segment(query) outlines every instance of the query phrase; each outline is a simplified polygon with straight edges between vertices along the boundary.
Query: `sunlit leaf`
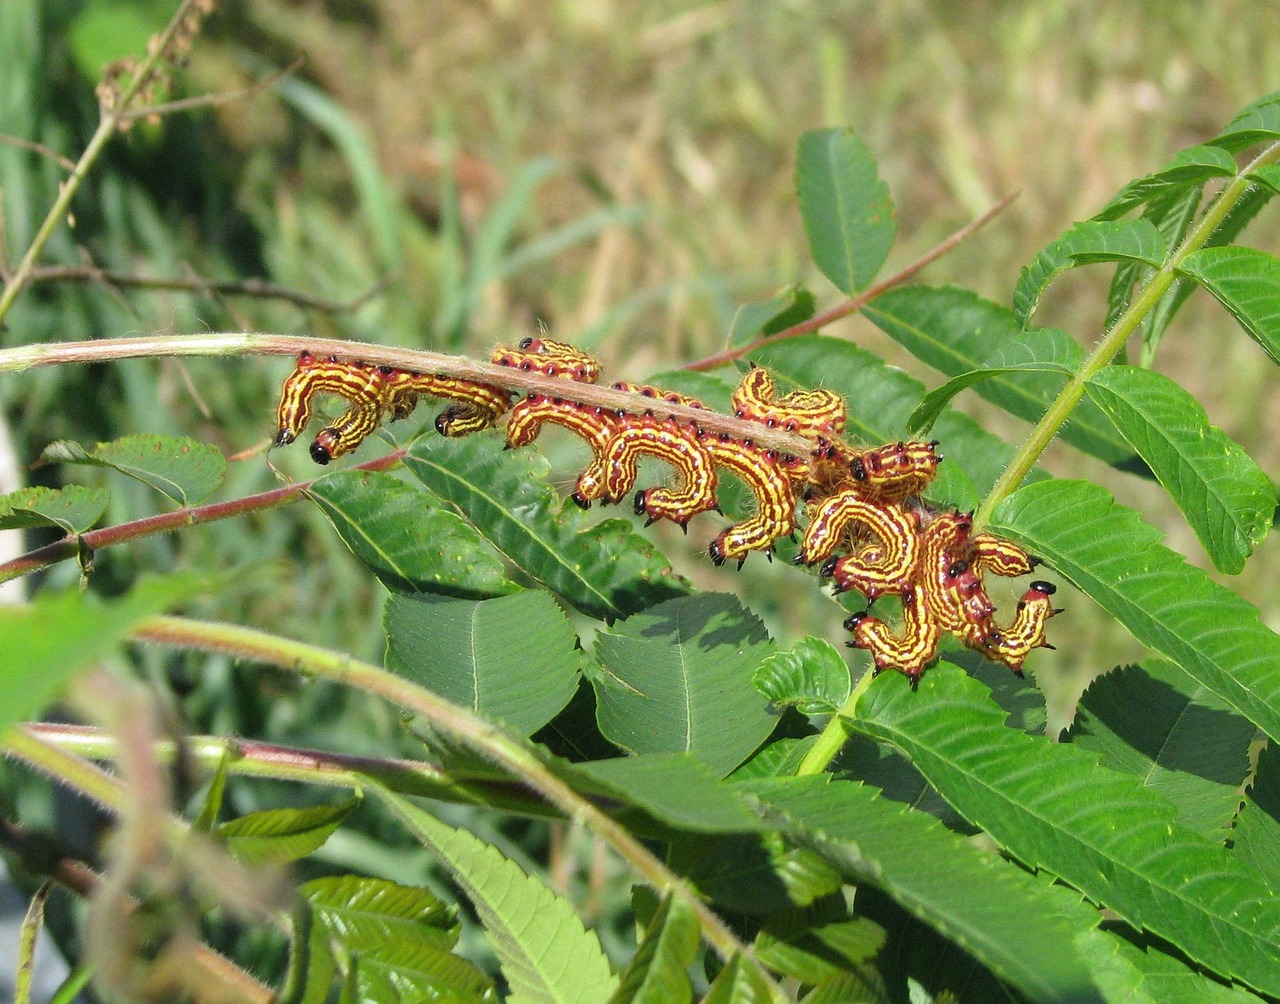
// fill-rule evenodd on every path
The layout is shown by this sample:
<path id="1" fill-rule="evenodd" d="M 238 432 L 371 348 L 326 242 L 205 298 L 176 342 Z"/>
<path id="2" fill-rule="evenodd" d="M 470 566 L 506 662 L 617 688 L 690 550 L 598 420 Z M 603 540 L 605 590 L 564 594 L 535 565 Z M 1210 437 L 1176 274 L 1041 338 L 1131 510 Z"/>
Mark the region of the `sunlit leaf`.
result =
<path id="1" fill-rule="evenodd" d="M 726 342 L 731 347 L 741 346 L 759 337 L 772 334 L 811 318 L 815 312 L 815 298 L 812 292 L 800 286 L 791 286 L 769 300 L 761 303 L 749 303 L 739 307 L 730 326 Z"/>
<path id="2" fill-rule="evenodd" d="M 887 186 L 879 179 L 874 158 L 864 143 L 848 129 L 828 129 L 806 132 L 800 138 L 797 155 L 796 190 L 813 260 L 826 277 L 841 291 L 850 295 L 868 285 L 879 271 L 896 237 L 896 219 Z"/>
<path id="3" fill-rule="evenodd" d="M 1152 660 L 1144 665 L 1119 668 L 1093 681 L 1081 699 L 1078 715 L 1070 731 L 1073 744 L 1098 754 L 1106 767 L 1136 775 L 1145 786 L 1159 792 L 1178 809 L 1178 822 L 1206 838 L 1222 841 L 1240 800 L 1239 791 L 1249 769 L 1249 748 L 1255 733 L 1254 725 L 1234 712 L 1171 663 Z"/>
<path id="4" fill-rule="evenodd" d="M 216 447 L 190 438 L 138 434 L 99 444 L 91 451 L 75 443 L 62 440 L 51 444 L 43 451 L 42 458 L 52 461 L 110 467 L 150 486 L 182 505 L 192 505 L 205 498 L 222 483 L 226 468 L 225 458 Z"/>
<path id="5" fill-rule="evenodd" d="M 1243 449 L 1209 421 L 1202 406 L 1192 395 L 1162 374 L 1136 367 L 1114 365 L 1098 371 L 1085 387 L 1088 393 L 1140 455 L 1181 510 L 1216 567 L 1231 574 L 1240 572 L 1254 547 L 1266 537 L 1277 503 L 1275 488 L 1270 479 Z"/>
<path id="6" fill-rule="evenodd" d="M 1179 271 L 1194 279 L 1216 297 L 1232 314 L 1246 331 L 1274 361 L 1280 362 L 1280 259 L 1260 250 L 1235 246 L 1204 248 L 1189 255 L 1180 262 Z"/>
<path id="7" fill-rule="evenodd" d="M 791 648 L 778 651 L 761 663 L 752 680 L 755 687 L 775 705 L 796 705 L 803 714 L 830 713 L 839 708 L 848 698 L 851 688 L 849 668 L 840 652 L 825 640 L 810 636 L 795 643 Z"/>
<path id="8" fill-rule="evenodd" d="M 1257 609 L 1161 544 L 1161 534 L 1132 511 L 1118 505 L 1104 489 L 1084 481 L 1056 480 L 1023 487 L 997 506 L 991 518 L 991 528 L 1020 542 L 1103 607 L 1148 648 L 1172 660 L 1197 681 L 1274 738 L 1280 738 L 1280 637 L 1260 623 Z"/>
<path id="9" fill-rule="evenodd" d="M 605 1004 L 619 985 L 594 933 L 586 931 L 571 904 L 496 850 L 468 832 L 448 826 L 414 804 L 380 787 L 373 789 L 392 812 L 434 854 L 471 901 L 484 926 L 510 989 L 510 1004 L 545 1002 L 572 1004 Z"/>
<path id="10" fill-rule="evenodd" d="M 1245 793 L 1244 802 L 1232 831 L 1233 851 L 1240 861 L 1252 869 L 1275 889 L 1280 889 L 1280 753 L 1273 744 L 1261 751 L 1253 779 Z"/>
<path id="11" fill-rule="evenodd" d="M 385 610 L 388 667 L 458 705 L 475 710 L 486 717 L 504 722 L 525 736 L 540 728 L 568 703 L 578 683 L 579 665 L 575 634 L 555 601 L 545 591 L 529 590 L 485 601 L 392 595 Z"/>
<path id="12" fill-rule="evenodd" d="M 1022 268 L 1013 296 L 1013 311 L 1023 327 L 1028 325 L 1043 293 L 1058 274 L 1077 266 L 1108 261 L 1136 261 L 1158 267 L 1163 261 L 1166 251 L 1161 234 L 1151 222 L 1141 219 L 1118 221 L 1091 220 L 1077 224 L 1042 250 L 1031 264 Z"/>
<path id="13" fill-rule="evenodd" d="M 41 486 L 28 487 L 0 497 L 0 529 L 14 529 L 38 526 L 57 526 L 69 534 L 82 533 L 88 530 L 101 518 L 110 501 L 110 493 L 107 489 L 71 485 L 58 489 L 52 489 Z"/>
<path id="14" fill-rule="evenodd" d="M 1280 92 L 1274 92 L 1251 103 L 1229 122 L 1219 135 L 1208 142 L 1231 152 L 1237 152 L 1256 143 L 1273 141 L 1280 138 Z"/>
<path id="15" fill-rule="evenodd" d="M 1178 824 L 1173 806 L 1130 775 L 1107 770 L 1089 752 L 1005 727 L 1004 713 L 991 702 L 984 688 L 957 668 L 944 663 L 925 673 L 917 695 L 899 673 L 875 684 L 860 701 L 852 724 L 860 731 L 901 748 L 947 800 L 1027 866 L 1057 876 L 1136 927 L 1163 937 L 1211 970 L 1273 995 L 1280 987 L 1280 972 L 1270 963 L 1280 949 L 1280 900 L 1224 848 Z"/>
<path id="16" fill-rule="evenodd" d="M 347 470 L 318 479 L 309 492 L 354 554 L 389 588 L 407 592 L 426 592 L 477 598 L 509 593 L 518 587 L 506 579 L 502 559 L 477 530 L 452 511 L 444 508 L 438 497 L 418 486 L 409 484 L 388 473 Z"/>
<path id="17" fill-rule="evenodd" d="M 1097 220 L 1114 220 L 1139 205 L 1177 197 L 1182 192 L 1201 189 L 1206 182 L 1214 178 L 1235 176 L 1237 169 L 1235 159 L 1228 152 L 1217 146 L 1197 145 L 1181 150 L 1159 170 L 1129 183 L 1093 218 Z"/>
<path id="18" fill-rule="evenodd" d="M 249 865 L 289 862 L 303 858 L 320 848 L 361 801 L 358 797 L 333 805 L 319 805 L 302 808 L 279 808 L 255 811 L 217 826 L 214 832 L 226 845 L 228 851 L 236 860 Z"/>
<path id="19" fill-rule="evenodd" d="M 683 1004 L 692 1000 L 693 993 L 688 970 L 694 960 L 700 940 L 700 930 L 696 919 L 683 901 L 667 895 L 661 902 L 655 914 L 646 925 L 643 939 L 634 956 L 621 975 L 619 988 L 609 1004 Z"/>

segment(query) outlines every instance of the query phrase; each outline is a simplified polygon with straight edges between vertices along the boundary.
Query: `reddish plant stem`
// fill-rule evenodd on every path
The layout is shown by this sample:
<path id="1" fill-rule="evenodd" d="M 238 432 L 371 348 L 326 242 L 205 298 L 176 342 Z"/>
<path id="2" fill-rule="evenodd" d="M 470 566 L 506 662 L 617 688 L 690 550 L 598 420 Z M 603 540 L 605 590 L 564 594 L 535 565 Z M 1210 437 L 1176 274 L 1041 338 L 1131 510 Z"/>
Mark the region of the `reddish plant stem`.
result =
<path id="1" fill-rule="evenodd" d="M 1014 192 L 1004 197 L 979 217 L 957 231 L 900 271 L 869 287 L 863 292 L 804 321 L 740 347 L 725 350 L 687 364 L 681 368 L 692 371 L 706 371 L 736 360 L 765 345 L 811 333 L 858 310 L 877 297 L 912 278 L 917 273 L 967 239 L 1006 208 L 1018 195 Z"/>
<path id="2" fill-rule="evenodd" d="M 292 483 L 273 490 L 245 497 L 162 513 L 121 524 L 67 537 L 0 564 L 0 583 L 76 556 L 84 549 L 96 550 L 135 539 L 186 527 L 238 516 L 293 501 L 302 495 L 316 483 L 317 479 Z M 367 471 L 378 471 L 393 467 L 405 456 L 408 450 L 401 449 L 358 465 L 352 469 Z"/>

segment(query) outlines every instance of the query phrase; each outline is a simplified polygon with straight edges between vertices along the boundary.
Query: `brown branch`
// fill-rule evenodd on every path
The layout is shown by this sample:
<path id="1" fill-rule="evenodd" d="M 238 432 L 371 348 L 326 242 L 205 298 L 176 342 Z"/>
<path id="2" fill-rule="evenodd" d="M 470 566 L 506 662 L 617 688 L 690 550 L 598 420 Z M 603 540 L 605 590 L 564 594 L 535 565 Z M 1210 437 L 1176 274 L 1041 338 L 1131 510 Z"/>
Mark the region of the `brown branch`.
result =
<path id="1" fill-rule="evenodd" d="M 64 155 L 51 148 L 37 142 L 8 134 L 0 133 L 0 144 L 5 144 L 36 153 L 55 162 L 64 170 L 69 173 L 73 172 L 76 167 L 75 163 Z"/>
<path id="2" fill-rule="evenodd" d="M 1004 197 L 979 217 L 957 231 L 900 271 L 869 287 L 860 294 L 804 321 L 740 347 L 725 350 L 687 364 L 681 368 L 693 371 L 706 371 L 736 360 L 766 345 L 813 332 L 860 309 L 875 298 L 907 281 L 928 265 L 956 247 L 1005 209 L 1018 195 L 1014 192 Z"/>
<path id="3" fill-rule="evenodd" d="M 336 301 L 254 278 L 236 281 L 226 280 L 209 280 L 196 276 L 186 278 L 143 275 L 104 269 L 91 265 L 60 265 L 56 266 L 38 266 L 32 269 L 29 278 L 30 284 L 63 282 L 74 283 L 98 283 L 111 286 L 188 292 L 211 296 L 233 296 L 279 299 L 303 308 L 334 314 L 351 312 L 362 306 L 386 288 L 395 277 L 394 273 L 383 276 L 362 293 L 349 301 Z"/>
<path id="4" fill-rule="evenodd" d="M 153 335 L 92 341 L 28 344 L 0 351 L 0 372 L 18 372 L 39 366 L 165 356 L 295 355 L 303 351 L 335 358 L 480 382 L 523 393 L 531 392 L 608 409 L 640 414 L 656 409 L 681 421 L 692 423 L 710 432 L 723 433 L 784 453 L 807 456 L 814 445 L 803 437 L 705 409 L 690 408 L 599 385 L 582 383 L 441 353 L 392 347 L 378 344 L 287 335 L 240 333 L 216 333 L 199 335 Z"/>
<path id="5" fill-rule="evenodd" d="M 293 501 L 315 484 L 318 478 L 303 482 L 295 482 L 277 489 L 241 498 L 193 507 L 185 507 L 113 526 L 71 535 L 0 564 L 0 583 L 77 556 L 87 550 L 92 551 L 139 538 L 241 515 Z M 355 466 L 355 470 L 383 471 L 401 461 L 407 450 L 399 450 Z"/>
<path id="6" fill-rule="evenodd" d="M 305 55 L 278 72 L 248 87 L 237 90 L 180 99 L 149 106 L 129 109 L 120 113 L 119 121 L 123 123 L 140 118 L 159 117 L 179 112 L 208 106 L 215 107 L 258 95 L 271 87 L 281 79 L 295 72 L 306 63 Z"/>

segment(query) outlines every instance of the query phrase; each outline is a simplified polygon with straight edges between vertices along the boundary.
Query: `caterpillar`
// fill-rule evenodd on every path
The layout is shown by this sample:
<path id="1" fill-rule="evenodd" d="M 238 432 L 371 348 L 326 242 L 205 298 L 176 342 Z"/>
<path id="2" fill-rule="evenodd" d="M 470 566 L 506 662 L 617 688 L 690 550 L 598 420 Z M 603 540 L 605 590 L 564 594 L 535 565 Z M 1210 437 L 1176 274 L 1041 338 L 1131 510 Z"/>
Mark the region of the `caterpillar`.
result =
<path id="1" fill-rule="evenodd" d="M 1032 581 L 1007 625 L 997 624 L 984 576 L 1016 577 L 1029 574 L 1039 562 L 1015 543 L 988 532 L 974 532 L 972 514 L 938 510 L 922 499 L 942 460 L 937 442 L 900 441 L 863 450 L 840 439 L 848 417 L 844 398 L 826 389 L 796 390 L 779 397 L 772 373 L 753 364 L 732 394 L 732 407 L 738 419 L 798 435 L 812 444 L 806 455 L 786 454 L 670 414 L 663 404 L 702 410 L 702 403 L 681 393 L 620 381 L 612 387 L 636 395 L 635 411 L 590 406 L 574 398 L 572 384 L 595 384 L 601 375 L 598 362 L 572 345 L 533 336 L 492 352 L 492 363 L 567 381 L 563 394 L 531 393 L 514 401 L 506 388 L 471 380 L 301 354 L 283 387 L 277 413 L 277 447 L 293 442 L 308 426 L 317 394 L 344 397 L 348 408 L 316 436 L 309 452 L 319 464 L 353 451 L 385 420 L 409 417 L 423 396 L 449 402 L 434 422 L 438 432 L 451 438 L 489 429 L 504 416 L 507 449 L 534 443 L 547 423 L 567 429 L 583 439 L 593 455 L 569 496 L 578 506 L 618 503 L 635 489 L 641 457 L 657 457 L 675 472 L 676 484 L 641 488 L 634 495 L 634 510 L 651 524 L 665 518 L 686 529 L 695 515 L 720 509 L 716 495 L 720 472 L 729 472 L 752 491 L 756 513 L 720 532 L 706 548 L 714 564 L 737 560 L 739 569 L 753 550 L 771 557 L 777 539 L 796 536 L 802 512 L 806 522 L 795 561 L 819 567 L 820 578 L 833 580 L 835 593 L 857 590 L 868 604 L 845 620 L 850 646 L 870 652 L 874 674 L 890 667 L 907 675 L 913 690 L 947 634 L 1020 675 L 1026 658 L 1034 648 L 1049 647 L 1044 625 L 1061 610 L 1052 607 L 1053 584 Z M 885 595 L 900 597 L 903 612 L 897 629 L 869 611 Z"/>

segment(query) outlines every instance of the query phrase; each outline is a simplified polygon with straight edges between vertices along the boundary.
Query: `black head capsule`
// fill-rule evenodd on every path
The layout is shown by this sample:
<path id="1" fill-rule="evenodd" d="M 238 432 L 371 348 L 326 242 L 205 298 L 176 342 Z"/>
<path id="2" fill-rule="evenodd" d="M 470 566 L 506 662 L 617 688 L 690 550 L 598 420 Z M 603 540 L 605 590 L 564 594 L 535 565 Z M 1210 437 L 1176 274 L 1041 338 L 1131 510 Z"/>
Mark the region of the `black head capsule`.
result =
<path id="1" fill-rule="evenodd" d="M 1030 584 L 1030 589 L 1047 595 L 1054 595 L 1056 592 L 1056 586 L 1048 581 L 1037 580 Z"/>
<path id="2" fill-rule="evenodd" d="M 579 492 L 575 491 L 570 496 L 571 500 L 581 509 L 586 510 L 591 507 L 591 501 L 587 499 Z"/>
<path id="3" fill-rule="evenodd" d="M 311 458 L 314 462 L 320 465 L 327 465 L 332 461 L 332 456 L 328 449 L 318 442 L 313 442 L 309 450 Z"/>
<path id="4" fill-rule="evenodd" d="M 843 627 L 847 630 L 852 632 L 865 618 L 869 616 L 869 612 L 865 610 L 852 612 L 843 622 Z"/>

